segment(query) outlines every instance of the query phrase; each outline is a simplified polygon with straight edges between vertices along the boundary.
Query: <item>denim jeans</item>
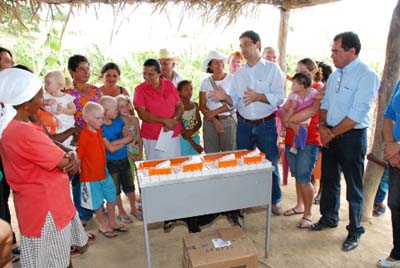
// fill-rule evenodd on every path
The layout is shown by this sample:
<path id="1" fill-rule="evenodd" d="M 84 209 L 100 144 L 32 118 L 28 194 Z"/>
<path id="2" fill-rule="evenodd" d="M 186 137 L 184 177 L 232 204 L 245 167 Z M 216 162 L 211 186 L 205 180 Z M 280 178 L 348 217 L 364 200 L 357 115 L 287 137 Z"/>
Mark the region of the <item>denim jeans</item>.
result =
<path id="1" fill-rule="evenodd" d="M 364 172 L 364 162 L 367 146 L 367 142 L 366 129 L 354 129 L 334 138 L 327 146 L 322 149 L 322 181 L 323 187 L 321 196 L 320 207 L 321 217 L 320 222 L 329 225 L 333 225 L 338 223 L 339 217 L 338 213 L 340 205 L 340 187 L 341 173 L 343 172 L 347 187 L 346 198 L 349 203 L 349 215 L 350 223 L 346 227 L 349 234 L 360 235 L 365 232 L 364 228 L 361 223 L 361 219 L 364 199 L 363 183 L 362 179 Z"/>
<path id="2" fill-rule="evenodd" d="M 389 167 L 389 188 L 388 201 L 388 205 L 391 211 L 392 228 L 393 240 L 393 248 L 390 254 L 390 257 L 396 260 L 400 260 L 400 169 L 391 167 Z"/>
<path id="3" fill-rule="evenodd" d="M 290 153 L 290 147 L 292 146 L 286 145 L 285 147 L 285 151 L 291 172 L 292 176 L 296 179 L 297 183 L 302 184 L 306 184 L 311 182 L 311 176 L 318 158 L 320 150 L 319 146 L 314 144 L 306 144 L 304 148 L 298 150 L 297 154 Z"/>
<path id="4" fill-rule="evenodd" d="M 381 178 L 380 184 L 377 191 L 374 202 L 376 205 L 383 203 L 386 196 L 388 192 L 388 170 L 389 169 L 385 168 Z"/>
<path id="5" fill-rule="evenodd" d="M 79 216 L 80 219 L 84 221 L 89 221 L 93 216 L 93 211 L 85 208 L 81 207 L 81 185 L 80 181 L 79 174 L 78 174 L 70 176 L 72 177 L 72 178 L 71 182 L 72 186 L 73 199 L 75 207 L 78 212 Z"/>
<path id="6" fill-rule="evenodd" d="M 237 141 L 237 149 L 244 149 L 253 150 L 257 146 L 259 150 L 265 153 L 266 157 L 272 164 L 274 166 L 272 186 L 272 204 L 278 204 L 281 200 L 282 195 L 279 183 L 280 183 L 280 179 L 278 165 L 278 161 L 279 155 L 277 145 L 277 132 L 275 119 L 270 120 L 256 125 L 247 122 L 242 118 L 238 116 L 237 135 L 236 139 Z"/>

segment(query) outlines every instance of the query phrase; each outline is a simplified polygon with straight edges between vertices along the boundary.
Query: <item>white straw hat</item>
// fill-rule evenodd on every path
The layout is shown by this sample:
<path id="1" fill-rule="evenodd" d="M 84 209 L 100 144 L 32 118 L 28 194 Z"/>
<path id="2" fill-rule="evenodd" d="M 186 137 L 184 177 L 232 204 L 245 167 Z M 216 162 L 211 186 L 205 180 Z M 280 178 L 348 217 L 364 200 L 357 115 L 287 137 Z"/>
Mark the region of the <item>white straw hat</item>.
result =
<path id="1" fill-rule="evenodd" d="M 227 57 L 218 53 L 217 51 L 210 51 L 207 58 L 204 60 L 203 65 L 203 71 L 206 72 L 207 72 L 208 66 L 211 60 L 221 60 L 226 61 L 227 59 Z"/>
<path id="2" fill-rule="evenodd" d="M 166 59 L 177 60 L 176 56 L 170 51 L 165 48 L 161 48 L 163 49 L 160 49 L 159 54 L 159 60 L 164 59 Z"/>

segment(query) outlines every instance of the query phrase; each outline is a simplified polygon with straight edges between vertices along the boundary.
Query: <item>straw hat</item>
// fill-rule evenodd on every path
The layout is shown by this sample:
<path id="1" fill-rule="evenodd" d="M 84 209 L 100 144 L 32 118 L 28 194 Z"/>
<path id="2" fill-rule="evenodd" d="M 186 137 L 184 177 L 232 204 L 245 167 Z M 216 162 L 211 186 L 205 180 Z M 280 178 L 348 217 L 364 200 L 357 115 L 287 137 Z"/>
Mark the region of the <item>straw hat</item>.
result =
<path id="1" fill-rule="evenodd" d="M 160 48 L 159 55 L 159 60 L 164 59 L 166 59 L 177 60 L 176 56 L 171 52 L 165 48 L 161 49 Z"/>
<path id="2" fill-rule="evenodd" d="M 206 72 L 207 72 L 208 66 L 210 62 L 210 61 L 215 60 L 224 60 L 222 61 L 226 62 L 227 58 L 226 56 L 220 54 L 216 51 L 210 51 L 206 59 L 204 60 L 203 65 L 203 71 Z"/>

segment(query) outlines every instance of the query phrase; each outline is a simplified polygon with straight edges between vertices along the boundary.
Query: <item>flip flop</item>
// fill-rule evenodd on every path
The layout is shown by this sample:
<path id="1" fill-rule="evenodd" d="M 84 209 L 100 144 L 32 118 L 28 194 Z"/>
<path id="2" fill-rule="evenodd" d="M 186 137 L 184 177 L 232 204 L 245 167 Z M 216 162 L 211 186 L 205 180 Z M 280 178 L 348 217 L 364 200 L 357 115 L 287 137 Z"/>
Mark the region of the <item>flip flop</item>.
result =
<path id="1" fill-rule="evenodd" d="M 118 236 L 118 234 L 117 234 L 111 230 L 109 231 L 104 231 L 100 229 L 97 230 L 105 237 L 108 238 L 113 238 Z"/>
<path id="2" fill-rule="evenodd" d="M 138 220 L 141 221 L 143 221 L 143 215 L 142 211 L 138 210 L 137 213 L 132 213 L 130 214 Z"/>
<path id="3" fill-rule="evenodd" d="M 283 213 L 284 216 L 290 216 L 299 214 L 303 214 L 304 212 L 305 211 L 301 211 L 301 212 L 296 210 L 295 208 L 292 208 L 288 210 Z"/>
<path id="4" fill-rule="evenodd" d="M 133 223 L 133 221 L 131 217 L 127 215 L 125 216 L 123 216 L 119 215 L 118 217 L 117 215 L 118 221 L 119 219 L 122 223 L 127 224 Z"/>
<path id="5" fill-rule="evenodd" d="M 297 227 L 301 229 L 308 229 L 313 225 L 312 220 L 305 217 L 301 217 L 303 218 L 298 222 Z"/>
<path id="6" fill-rule="evenodd" d="M 119 227 L 113 228 L 112 229 L 113 231 L 120 232 L 127 232 L 128 230 L 129 229 L 125 226 L 121 224 L 122 225 L 117 226 Z"/>
<path id="7" fill-rule="evenodd" d="M 87 233 L 88 239 L 88 243 L 94 243 L 96 240 L 96 235 L 95 235 L 92 233 Z"/>

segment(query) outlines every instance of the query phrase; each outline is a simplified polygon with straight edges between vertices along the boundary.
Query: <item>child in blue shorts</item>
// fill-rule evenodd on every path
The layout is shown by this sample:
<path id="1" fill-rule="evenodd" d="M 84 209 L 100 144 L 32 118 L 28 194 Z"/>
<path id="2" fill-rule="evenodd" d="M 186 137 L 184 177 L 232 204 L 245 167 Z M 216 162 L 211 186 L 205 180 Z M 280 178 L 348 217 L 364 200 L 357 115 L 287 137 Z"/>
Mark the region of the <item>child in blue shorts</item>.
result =
<path id="1" fill-rule="evenodd" d="M 101 105 L 93 102 L 88 102 L 83 108 L 83 118 L 86 123 L 86 127 L 82 129 L 78 142 L 78 148 L 77 150 L 78 156 L 81 161 L 81 172 L 80 176 L 81 186 L 81 206 L 95 211 L 97 220 L 99 225 L 99 232 L 108 238 L 117 237 L 115 231 L 124 232 L 128 230 L 125 226 L 116 222 L 115 214 L 116 191 L 113 181 L 106 168 L 106 162 L 105 147 L 103 139 L 101 135 L 102 130 L 101 128 L 104 118 L 104 110 Z M 103 211 L 103 201 L 107 200 L 108 221 L 106 221 Z"/>

